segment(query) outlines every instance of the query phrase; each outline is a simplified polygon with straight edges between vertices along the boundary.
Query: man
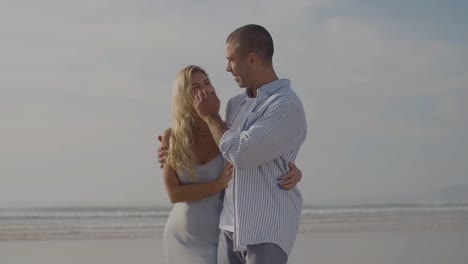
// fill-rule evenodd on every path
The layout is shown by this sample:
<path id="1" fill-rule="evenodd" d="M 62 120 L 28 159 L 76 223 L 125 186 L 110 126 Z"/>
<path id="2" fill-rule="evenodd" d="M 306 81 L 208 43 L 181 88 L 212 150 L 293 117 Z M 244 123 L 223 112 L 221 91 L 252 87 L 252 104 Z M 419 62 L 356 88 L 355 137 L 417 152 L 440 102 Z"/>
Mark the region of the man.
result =
<path id="1" fill-rule="evenodd" d="M 289 79 L 278 79 L 273 67 L 272 58 L 274 50 L 272 38 L 266 29 L 258 25 L 247 25 L 233 31 L 226 40 L 226 48 L 228 64 L 227 69 L 241 88 L 246 88 L 245 91 L 229 100 L 226 110 L 226 123 L 222 120 L 219 114 L 220 102 L 213 90 L 201 90 L 195 97 L 195 109 L 208 125 L 215 141 L 218 145 L 225 159 L 235 166 L 234 178 L 225 190 L 224 204 L 220 219 L 220 236 L 218 248 L 218 263 L 286 263 L 296 238 L 302 207 L 302 196 L 295 186 L 289 192 L 277 188 L 277 179 L 288 172 L 288 162 L 293 162 L 306 136 L 307 128 L 304 111 L 301 101 L 291 89 Z"/>

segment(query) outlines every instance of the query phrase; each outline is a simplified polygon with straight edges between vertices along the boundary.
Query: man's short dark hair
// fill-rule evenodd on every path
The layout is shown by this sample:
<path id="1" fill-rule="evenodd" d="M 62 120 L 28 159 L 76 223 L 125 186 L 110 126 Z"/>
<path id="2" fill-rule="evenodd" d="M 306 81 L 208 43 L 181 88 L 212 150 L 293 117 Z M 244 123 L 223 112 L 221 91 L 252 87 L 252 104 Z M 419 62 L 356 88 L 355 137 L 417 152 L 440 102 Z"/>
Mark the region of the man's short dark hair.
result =
<path id="1" fill-rule="evenodd" d="M 239 52 L 243 55 L 247 55 L 252 52 L 256 53 L 260 57 L 262 61 L 271 63 L 274 51 L 273 41 L 271 36 L 267 30 L 262 26 L 253 24 L 249 24 L 241 27 L 233 31 L 227 38 L 226 43 L 235 42 L 239 44 Z"/>

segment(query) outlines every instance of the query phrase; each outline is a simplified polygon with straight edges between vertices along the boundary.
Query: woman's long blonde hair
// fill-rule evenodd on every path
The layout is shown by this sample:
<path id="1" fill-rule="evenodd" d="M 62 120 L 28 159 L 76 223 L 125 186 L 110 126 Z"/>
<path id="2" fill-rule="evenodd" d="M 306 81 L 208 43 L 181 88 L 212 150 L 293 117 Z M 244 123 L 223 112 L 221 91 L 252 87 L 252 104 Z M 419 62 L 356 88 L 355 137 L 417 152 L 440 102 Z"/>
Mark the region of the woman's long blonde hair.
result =
<path id="1" fill-rule="evenodd" d="M 195 169 L 194 171 L 195 159 L 193 149 L 193 133 L 196 126 L 195 117 L 197 114 L 194 105 L 194 97 L 191 84 L 193 74 L 200 72 L 208 76 L 205 70 L 198 66 L 190 65 L 183 69 L 178 73 L 173 85 L 172 120 L 172 131 L 170 141 L 169 151 L 167 160 L 174 170 L 188 176 L 190 179 L 195 180 Z"/>

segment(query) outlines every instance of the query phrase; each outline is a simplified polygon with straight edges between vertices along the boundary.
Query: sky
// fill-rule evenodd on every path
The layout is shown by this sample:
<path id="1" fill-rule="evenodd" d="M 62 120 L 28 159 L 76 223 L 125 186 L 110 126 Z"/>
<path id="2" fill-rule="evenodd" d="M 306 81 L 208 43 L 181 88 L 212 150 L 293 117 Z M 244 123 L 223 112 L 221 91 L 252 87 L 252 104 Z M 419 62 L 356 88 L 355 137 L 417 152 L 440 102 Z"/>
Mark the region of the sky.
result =
<path id="1" fill-rule="evenodd" d="M 272 35 L 275 45 L 274 65 L 279 78 L 290 78 L 294 91 L 301 97 L 307 115 L 308 136 L 301 149 L 296 163 L 304 174 L 299 186 L 307 205 L 330 205 L 451 202 L 468 200 L 468 60 L 467 1 L 409 1 L 319 0 L 275 1 L 146 1 L 100 0 L 66 1 L 1 0 L 0 8 L 0 206 L 47 205 L 170 205 L 156 158 L 156 136 L 171 125 L 171 109 L 172 83 L 178 71 L 191 63 L 206 68 L 224 106 L 229 98 L 241 91 L 230 74 L 226 72 L 225 39 L 235 28 L 252 23 L 263 25 Z"/>

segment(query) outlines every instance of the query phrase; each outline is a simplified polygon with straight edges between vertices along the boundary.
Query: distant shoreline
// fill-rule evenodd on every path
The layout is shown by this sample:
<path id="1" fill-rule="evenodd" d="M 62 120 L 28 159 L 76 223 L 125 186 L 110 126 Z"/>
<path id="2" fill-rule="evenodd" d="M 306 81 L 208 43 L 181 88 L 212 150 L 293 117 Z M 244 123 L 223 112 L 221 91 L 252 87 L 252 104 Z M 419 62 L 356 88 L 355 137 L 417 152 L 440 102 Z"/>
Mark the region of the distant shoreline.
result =
<path id="1" fill-rule="evenodd" d="M 91 209 L 105 208 L 112 209 L 124 208 L 131 209 L 150 209 L 150 208 L 159 210 L 164 209 L 170 209 L 174 206 L 170 204 L 157 205 L 157 204 L 134 203 L 126 204 L 125 203 L 119 204 L 94 204 L 88 203 L 78 204 L 80 203 L 62 204 L 41 203 L 33 204 L 22 204 L 18 203 L 17 205 L 0 205 L 0 210 L 13 209 L 61 209 L 70 208 L 78 209 L 82 208 Z M 392 203 L 360 204 L 351 204 L 347 205 L 343 204 L 329 204 L 325 205 L 311 204 L 304 204 L 303 209 L 341 209 L 350 208 L 354 209 L 365 208 L 387 208 L 391 207 L 402 208 L 431 207 L 445 207 L 468 206 L 468 201 L 450 202 L 441 202 L 437 201 L 435 202 L 427 202 L 405 203 Z"/>

